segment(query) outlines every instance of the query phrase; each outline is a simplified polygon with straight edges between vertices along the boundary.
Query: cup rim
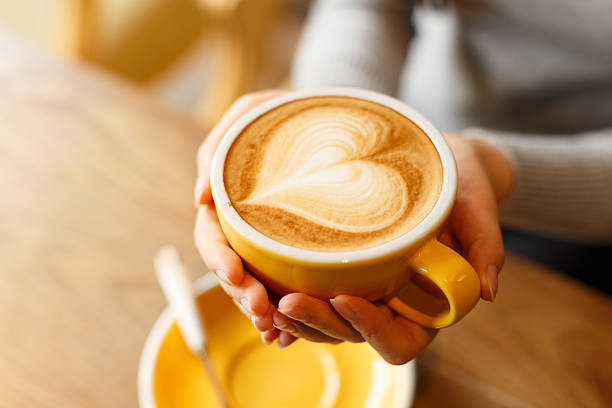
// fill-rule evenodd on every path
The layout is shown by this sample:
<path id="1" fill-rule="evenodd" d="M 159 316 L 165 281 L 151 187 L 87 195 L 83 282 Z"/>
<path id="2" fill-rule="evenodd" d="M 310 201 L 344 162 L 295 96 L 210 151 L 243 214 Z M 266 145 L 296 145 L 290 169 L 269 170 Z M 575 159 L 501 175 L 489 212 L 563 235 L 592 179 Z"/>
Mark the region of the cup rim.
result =
<path id="1" fill-rule="evenodd" d="M 140 408 L 156 408 L 153 379 L 156 359 L 164 339 L 167 333 L 175 319 L 172 311 L 170 307 L 166 306 L 155 322 L 146 339 L 140 358 L 137 377 L 138 404 Z M 401 366 L 393 367 L 398 370 L 403 370 L 404 375 L 400 378 L 404 379 L 406 387 L 401 399 L 398 402 L 396 408 L 407 408 L 411 406 L 415 395 L 417 378 L 416 371 L 417 369 L 415 359 Z M 198 296 L 219 286 L 219 282 L 213 274 L 209 272 L 195 280 L 193 284 L 194 293 Z"/>
<path id="2" fill-rule="evenodd" d="M 424 238 L 439 227 L 453 206 L 457 189 L 457 169 L 451 149 L 442 135 L 429 120 L 405 103 L 389 96 L 374 91 L 352 88 L 325 88 L 293 91 L 273 98 L 262 103 L 246 113 L 232 125 L 223 137 L 213 157 L 210 181 L 212 194 L 217 210 L 222 212 L 227 222 L 251 243 L 273 253 L 301 262 L 324 264 L 350 263 L 361 262 L 390 255 L 399 251 Z M 330 252 L 316 251 L 293 247 L 275 240 L 258 231 L 244 220 L 232 206 L 223 182 L 223 172 L 227 153 L 238 135 L 252 122 L 265 113 L 281 105 L 294 101 L 318 96 L 334 96 L 364 99 L 388 107 L 410 120 L 423 131 L 433 144 L 437 151 L 442 165 L 442 185 L 439 197 L 430 212 L 417 226 L 403 235 L 380 245 L 359 250 Z"/>

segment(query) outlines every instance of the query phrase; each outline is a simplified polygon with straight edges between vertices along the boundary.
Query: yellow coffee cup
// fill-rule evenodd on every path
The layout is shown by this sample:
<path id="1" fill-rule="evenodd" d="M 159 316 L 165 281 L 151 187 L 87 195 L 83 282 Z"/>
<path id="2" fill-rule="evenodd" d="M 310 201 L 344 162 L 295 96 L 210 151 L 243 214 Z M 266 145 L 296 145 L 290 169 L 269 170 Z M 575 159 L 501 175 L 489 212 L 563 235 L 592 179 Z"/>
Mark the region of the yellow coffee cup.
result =
<path id="1" fill-rule="evenodd" d="M 211 189 L 221 227 L 231 246 L 243 260 L 247 268 L 267 287 L 280 295 L 299 291 L 326 300 L 342 293 L 363 297 L 372 301 L 383 300 L 397 313 L 424 326 L 437 328 L 448 326 L 458 321 L 474 307 L 480 296 L 480 283 L 476 272 L 464 258 L 436 239 L 453 206 L 457 189 L 457 168 L 452 152 L 440 132 L 424 117 L 402 102 L 388 96 L 370 91 L 348 88 L 333 88 L 291 92 L 267 101 L 242 116 L 223 137 L 213 159 L 211 173 Z M 341 96 L 364 99 L 386 106 L 412 121 L 427 135 L 437 150 L 442 164 L 443 176 L 441 191 L 432 211 L 413 229 L 392 241 L 371 248 L 341 252 L 321 252 L 292 247 L 274 240 L 259 232 L 242 219 L 232 205 L 223 183 L 223 173 L 226 156 L 233 142 L 248 125 L 261 115 L 281 105 L 295 100 L 322 96 Z M 439 288 L 439 295 L 424 289 L 414 283 L 415 274 L 425 278 Z"/>

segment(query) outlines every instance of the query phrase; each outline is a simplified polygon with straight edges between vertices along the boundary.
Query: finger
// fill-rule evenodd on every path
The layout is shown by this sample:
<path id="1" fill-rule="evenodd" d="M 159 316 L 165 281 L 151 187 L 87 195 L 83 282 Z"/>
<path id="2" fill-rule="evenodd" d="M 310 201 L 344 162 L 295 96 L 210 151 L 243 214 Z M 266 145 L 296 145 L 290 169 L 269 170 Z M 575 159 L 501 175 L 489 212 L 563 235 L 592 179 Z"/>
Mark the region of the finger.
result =
<path id="1" fill-rule="evenodd" d="M 379 311 L 385 315 L 388 319 L 392 319 L 394 318 L 396 314 L 390 308 L 390 307 L 385 304 L 381 302 L 376 302 L 375 305 Z"/>
<path id="2" fill-rule="evenodd" d="M 266 319 L 266 315 L 270 315 L 270 311 L 271 305 L 268 299 L 266 291 L 262 284 L 251 276 L 247 274 L 240 286 L 235 286 L 229 285 L 223 281 L 219 282 L 224 291 L 236 302 L 240 304 L 247 313 L 247 317 L 250 319 L 254 316 L 262 318 L 257 320 L 258 324 L 262 327 L 264 331 L 273 328 L 265 325 Z"/>
<path id="3" fill-rule="evenodd" d="M 273 325 L 272 316 L 272 310 L 273 308 L 270 304 L 271 310 L 263 316 L 257 316 L 252 313 L 248 310 L 239 302 L 232 298 L 232 301 L 245 317 L 247 317 L 255 328 L 262 333 L 271 331 L 275 329 Z M 229 287 L 223 283 L 220 283 L 222 287 L 227 294 L 231 296 L 229 291 Z"/>
<path id="4" fill-rule="evenodd" d="M 449 228 L 444 228 L 438 239 L 441 243 L 451 248 L 457 252 L 462 253 L 462 249 L 459 242 L 455 236 L 452 233 Z"/>
<path id="5" fill-rule="evenodd" d="M 198 150 L 197 158 L 198 176 L 194 192 L 196 205 L 213 202 L 210 190 L 210 167 L 216 149 L 222 138 L 236 120 L 249 110 L 263 102 L 286 92 L 279 90 L 269 90 L 245 95 L 237 99 L 230 107 L 219 121 L 209 133 L 207 137 Z"/>
<path id="6" fill-rule="evenodd" d="M 281 331 L 278 338 L 277 344 L 278 348 L 284 348 L 288 346 L 297 340 L 297 337 L 296 337 L 290 333 L 283 331 Z"/>
<path id="7" fill-rule="evenodd" d="M 244 271 L 240 258 L 228 245 L 219 225 L 213 205 L 204 205 L 199 208 L 194 233 L 194 238 L 198 249 L 208 268 L 213 271 L 219 277 L 223 287 L 235 300 L 239 302 L 252 314 L 261 316 L 269 311 L 270 305 L 264 286 L 252 276 Z"/>
<path id="8" fill-rule="evenodd" d="M 363 342 L 364 340 L 360 334 L 347 321 L 340 317 L 330 304 L 319 299 L 300 293 L 295 293 L 284 296 L 279 302 L 278 307 L 278 311 L 285 315 L 325 334 L 331 337 L 352 342 Z"/>
<path id="9" fill-rule="evenodd" d="M 496 295 L 498 287 L 498 273 L 501 269 L 505 257 L 501 231 L 498 216 L 498 209 L 496 199 L 487 177 L 482 167 L 475 161 L 459 166 L 459 189 L 454 207 L 449 219 L 450 227 L 457 238 L 469 263 L 473 266 L 480 278 L 481 284 L 481 295 L 485 300 L 493 301 Z"/>
<path id="10" fill-rule="evenodd" d="M 250 319 L 251 315 L 251 313 L 244 308 L 239 302 L 232 298 L 232 301 L 235 305 L 246 318 Z M 228 293 L 227 289 L 226 288 L 222 282 L 221 285 L 222 289 L 223 288 L 226 293 Z"/>
<path id="11" fill-rule="evenodd" d="M 279 336 L 281 332 L 278 329 L 274 328 L 272 329 L 261 333 L 260 337 L 263 344 L 268 345 L 272 344 L 274 340 L 276 340 Z"/>
<path id="12" fill-rule="evenodd" d="M 272 313 L 274 308 L 270 302 L 269 304 L 269 310 L 264 315 L 260 316 L 252 315 L 250 318 L 253 325 L 256 329 L 262 332 L 272 331 L 274 328 L 272 317 Z"/>
<path id="13" fill-rule="evenodd" d="M 194 239 L 199 252 L 207 266 L 209 270 L 213 271 L 220 279 L 230 285 L 239 286 L 242 282 L 246 273 L 243 268 L 242 261 L 238 256 L 230 247 L 221 229 L 215 210 L 214 205 L 203 205 L 198 209 L 194 232 Z"/>
<path id="14" fill-rule="evenodd" d="M 438 331 L 425 328 L 400 316 L 393 316 L 386 306 L 377 306 L 362 298 L 346 295 L 340 295 L 332 299 L 332 305 L 336 311 L 352 324 L 352 325 L 375 350 L 389 363 L 397 365 L 403 364 L 414 358 L 424 347 L 428 345 Z"/>
<path id="15" fill-rule="evenodd" d="M 314 342 L 323 342 L 336 344 L 342 342 L 342 340 L 329 336 L 302 323 L 292 319 L 275 310 L 273 310 L 272 317 L 274 326 L 282 331 L 291 333 L 293 336 L 302 338 Z"/>

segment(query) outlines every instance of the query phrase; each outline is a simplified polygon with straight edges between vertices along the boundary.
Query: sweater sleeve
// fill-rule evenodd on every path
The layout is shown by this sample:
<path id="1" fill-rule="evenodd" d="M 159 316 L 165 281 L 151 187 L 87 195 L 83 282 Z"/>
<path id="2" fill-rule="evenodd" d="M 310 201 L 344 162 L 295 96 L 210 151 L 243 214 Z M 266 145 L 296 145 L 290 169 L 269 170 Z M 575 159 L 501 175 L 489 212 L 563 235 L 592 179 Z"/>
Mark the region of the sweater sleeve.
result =
<path id="1" fill-rule="evenodd" d="M 466 136 L 484 140 L 496 145 L 508 154 L 515 170 L 516 180 L 514 191 L 501 208 L 501 224 L 539 234 L 593 242 L 612 242 L 612 129 L 566 136 L 519 134 L 483 129 L 469 129 L 463 132 Z M 293 86 L 299 88 L 333 86 L 352 86 L 370 89 L 393 95 L 397 94 L 398 82 L 403 67 L 412 33 L 411 20 L 414 0 L 319 0 L 313 5 L 294 59 L 292 78 Z"/>
<path id="2" fill-rule="evenodd" d="M 297 88 L 336 86 L 349 86 L 369 89 L 393 95 L 397 92 L 399 79 L 407 53 L 408 44 L 412 35 L 411 21 L 412 1 L 406 0 L 319 0 L 313 4 L 294 58 L 292 77 L 292 85 Z"/>
<path id="3" fill-rule="evenodd" d="M 571 136 L 527 135 L 502 132 L 480 129 L 468 129 L 463 132 L 466 136 L 489 142 L 497 146 L 508 155 L 515 171 L 515 188 L 500 210 L 500 216 L 502 224 L 537 234 L 595 243 L 612 243 L 612 128 L 603 130 L 583 133 Z"/>

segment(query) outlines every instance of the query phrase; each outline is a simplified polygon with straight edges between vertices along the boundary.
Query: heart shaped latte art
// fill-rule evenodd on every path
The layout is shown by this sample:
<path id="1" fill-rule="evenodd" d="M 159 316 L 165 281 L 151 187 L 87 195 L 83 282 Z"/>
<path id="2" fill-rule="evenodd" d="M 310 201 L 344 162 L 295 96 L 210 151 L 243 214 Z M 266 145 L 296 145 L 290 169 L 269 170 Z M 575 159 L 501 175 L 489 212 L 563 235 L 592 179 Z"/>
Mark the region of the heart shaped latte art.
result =
<path id="1" fill-rule="evenodd" d="M 291 102 L 263 115 L 246 128 L 230 148 L 224 171 L 224 182 L 233 205 L 243 219 L 257 230 L 278 241 L 302 248 L 327 251 L 359 249 L 380 244 L 405 233 L 421 221 L 433 206 L 441 185 L 441 165 L 436 151 L 426 135 L 409 120 L 388 108 L 369 102 L 350 98 L 324 97 Z"/>
<path id="2" fill-rule="evenodd" d="M 407 185 L 396 169 L 367 159 L 377 152 L 377 146 L 383 146 L 388 132 L 382 124 L 343 112 L 319 113 L 311 112 L 302 116 L 298 124 L 289 121 L 279 126 L 273 137 L 266 146 L 254 190 L 238 204 L 253 204 L 278 208 L 302 217 L 322 226 L 348 232 L 371 232 L 385 228 L 395 223 L 408 208 Z"/>

